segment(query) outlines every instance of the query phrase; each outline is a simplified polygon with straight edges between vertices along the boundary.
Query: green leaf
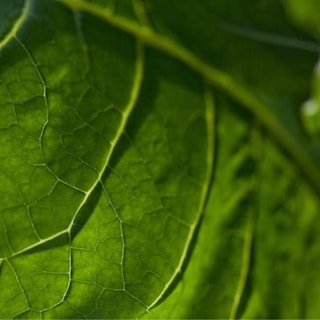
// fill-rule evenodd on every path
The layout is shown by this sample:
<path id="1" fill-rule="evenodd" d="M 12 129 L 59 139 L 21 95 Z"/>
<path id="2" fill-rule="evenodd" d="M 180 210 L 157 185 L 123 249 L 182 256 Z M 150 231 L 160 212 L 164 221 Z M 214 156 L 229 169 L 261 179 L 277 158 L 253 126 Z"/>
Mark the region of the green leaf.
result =
<path id="1" fill-rule="evenodd" d="M 320 5 L 318 1 L 313 0 L 309 0 L 302 2 L 295 0 L 284 0 L 285 6 L 288 13 L 296 23 L 312 32 L 314 35 L 319 34 L 320 30 L 320 22 L 319 24 L 320 12 L 319 14 Z"/>
<path id="2" fill-rule="evenodd" d="M 320 31 L 319 14 L 319 2 L 315 1 L 310 1 L 300 2 L 292 0 L 287 0 L 289 1 L 285 1 L 287 13 L 297 25 L 299 25 L 309 31 L 313 35 L 317 38 L 319 38 Z M 317 140 L 319 144 L 319 138 L 320 128 L 319 124 L 320 116 L 320 86 L 319 65 L 319 61 L 314 71 L 314 75 L 312 81 L 312 91 L 313 96 L 308 100 L 304 103 L 301 109 L 301 115 L 302 119 L 305 129 L 313 140 Z"/>
<path id="3" fill-rule="evenodd" d="M 318 234 L 319 230 L 320 158 L 319 127 L 315 118 L 310 119 L 308 112 L 310 82 L 319 51 L 319 43 L 293 26 L 278 1 L 229 1 L 107 0 L 24 0 L 0 2 L 0 263 L 0 318 L 293 318 L 318 317 L 317 297 L 320 291 Z M 315 79 L 314 96 L 318 97 L 318 83 Z"/>
<path id="4" fill-rule="evenodd" d="M 1 287 L 7 289 L 1 291 L 2 317 L 120 317 L 130 317 L 155 303 L 174 279 L 183 262 L 203 207 L 210 176 L 212 161 L 212 104 L 202 79 L 187 68 L 166 57 L 147 51 L 140 41 L 88 15 L 70 11 L 56 1 L 26 2 L 23 14 L 38 17 L 26 21 L 23 28 L 2 48 L 2 95 L 7 101 L 5 107 L 14 117 L 2 126 L 2 194 L 5 195 L 1 210 L 1 254 L 2 258 Z M 34 38 L 25 37 L 33 30 L 39 30 Z M 105 31 L 101 34 L 95 34 L 100 29 Z M 175 246 L 173 251 L 171 245 L 174 240 Z"/>

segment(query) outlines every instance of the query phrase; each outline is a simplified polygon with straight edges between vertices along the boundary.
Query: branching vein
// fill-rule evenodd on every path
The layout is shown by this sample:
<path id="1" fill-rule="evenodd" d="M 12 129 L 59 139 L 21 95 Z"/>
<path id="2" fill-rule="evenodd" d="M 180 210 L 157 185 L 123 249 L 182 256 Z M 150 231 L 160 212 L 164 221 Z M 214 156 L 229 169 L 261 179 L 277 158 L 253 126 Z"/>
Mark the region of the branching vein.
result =
<path id="1" fill-rule="evenodd" d="M 158 296 L 147 308 L 147 312 L 156 305 L 167 291 L 173 282 L 181 271 L 189 250 L 192 239 L 193 240 L 196 229 L 199 223 L 201 217 L 204 210 L 210 186 L 213 170 L 215 143 L 215 134 L 214 130 L 215 118 L 215 108 L 213 99 L 212 94 L 210 88 L 206 85 L 205 87 L 204 100 L 206 111 L 207 139 L 206 179 L 202 187 L 202 191 L 197 213 L 194 222 L 190 227 L 189 233 L 185 243 L 181 257 L 179 262 L 174 272 L 169 280 L 166 284 L 161 292 Z"/>
<path id="2" fill-rule="evenodd" d="M 147 26 L 141 26 L 130 20 L 113 14 L 110 10 L 101 8 L 100 6 L 81 0 L 59 0 L 72 9 L 82 10 L 104 20 L 111 25 L 127 33 L 131 34 L 144 43 L 169 55 L 184 63 L 204 76 L 210 84 L 222 90 L 238 101 L 248 110 L 267 128 L 269 132 L 279 143 L 293 158 L 304 173 L 317 192 L 320 193 L 320 172 L 315 161 L 309 157 L 304 149 L 289 133 L 283 126 L 275 115 L 270 111 L 268 106 L 263 103 L 245 88 L 236 82 L 227 74 L 217 69 L 203 61 L 187 49 L 177 43 L 162 35 L 155 32 Z"/>

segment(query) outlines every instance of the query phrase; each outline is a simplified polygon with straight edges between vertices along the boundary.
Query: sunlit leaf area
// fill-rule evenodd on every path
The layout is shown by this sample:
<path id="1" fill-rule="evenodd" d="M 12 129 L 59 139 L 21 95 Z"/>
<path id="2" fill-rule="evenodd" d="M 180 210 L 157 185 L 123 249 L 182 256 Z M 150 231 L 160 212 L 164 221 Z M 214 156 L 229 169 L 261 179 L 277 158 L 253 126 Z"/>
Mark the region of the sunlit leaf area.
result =
<path id="1" fill-rule="evenodd" d="M 297 319 L 320 318 L 320 65 L 320 0 L 0 0 L 0 319 Z"/>

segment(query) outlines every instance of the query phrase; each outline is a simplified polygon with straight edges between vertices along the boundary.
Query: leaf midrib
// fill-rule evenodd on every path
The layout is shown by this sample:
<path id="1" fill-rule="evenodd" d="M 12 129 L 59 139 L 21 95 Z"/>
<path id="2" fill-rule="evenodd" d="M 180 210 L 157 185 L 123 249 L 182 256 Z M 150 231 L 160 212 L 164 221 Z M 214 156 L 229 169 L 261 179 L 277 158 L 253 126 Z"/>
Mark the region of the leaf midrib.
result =
<path id="1" fill-rule="evenodd" d="M 21 12 L 17 19 L 14 22 L 10 30 L 6 34 L 0 41 L 0 51 L 13 39 L 16 37 L 17 33 L 20 29 L 28 17 L 31 10 L 33 4 L 31 0 L 25 0 L 24 6 L 22 7 Z"/>
<path id="2" fill-rule="evenodd" d="M 227 74 L 202 61 L 190 51 L 166 37 L 154 31 L 149 27 L 145 25 L 142 26 L 124 17 L 114 15 L 108 8 L 104 8 L 82 0 L 57 0 L 73 10 L 80 10 L 100 18 L 115 27 L 141 40 L 144 44 L 163 52 L 180 61 L 199 73 L 213 86 L 225 92 L 238 102 L 258 119 L 273 137 L 281 146 L 285 150 L 292 156 L 293 160 L 303 172 L 309 182 L 317 193 L 320 194 L 320 170 L 314 161 L 307 155 L 305 150 L 289 133 L 281 124 L 277 117 L 270 112 L 268 106 L 262 102 L 241 85 L 236 82 Z"/>

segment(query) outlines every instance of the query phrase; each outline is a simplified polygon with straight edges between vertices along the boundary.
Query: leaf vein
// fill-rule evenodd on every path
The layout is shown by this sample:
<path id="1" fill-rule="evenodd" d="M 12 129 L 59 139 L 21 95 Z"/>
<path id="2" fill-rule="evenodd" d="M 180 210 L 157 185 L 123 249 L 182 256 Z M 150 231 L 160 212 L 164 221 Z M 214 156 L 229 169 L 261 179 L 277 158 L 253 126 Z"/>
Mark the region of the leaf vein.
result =
<path id="1" fill-rule="evenodd" d="M 259 99 L 225 73 L 204 62 L 191 52 L 168 38 L 155 32 L 147 26 L 141 26 L 123 17 L 113 15 L 108 9 L 102 9 L 100 6 L 92 4 L 82 0 L 59 0 L 60 2 L 73 9 L 82 10 L 104 20 L 111 25 L 121 30 L 134 36 L 146 45 L 153 47 L 184 63 L 191 68 L 203 75 L 209 84 L 220 89 L 241 103 L 241 105 L 245 108 L 257 118 L 282 147 L 285 150 L 292 156 L 298 166 L 306 176 L 307 179 L 314 188 L 316 192 L 320 193 L 320 172 L 315 161 L 308 156 L 303 148 L 289 133 L 282 125 L 276 116 L 274 116 L 266 105 Z"/>
<path id="2" fill-rule="evenodd" d="M 13 39 L 15 39 L 18 32 L 26 20 L 31 10 L 33 4 L 33 0 L 26 0 L 20 15 L 14 23 L 11 29 L 0 41 L 0 51 Z"/>

